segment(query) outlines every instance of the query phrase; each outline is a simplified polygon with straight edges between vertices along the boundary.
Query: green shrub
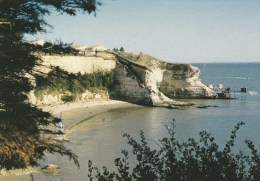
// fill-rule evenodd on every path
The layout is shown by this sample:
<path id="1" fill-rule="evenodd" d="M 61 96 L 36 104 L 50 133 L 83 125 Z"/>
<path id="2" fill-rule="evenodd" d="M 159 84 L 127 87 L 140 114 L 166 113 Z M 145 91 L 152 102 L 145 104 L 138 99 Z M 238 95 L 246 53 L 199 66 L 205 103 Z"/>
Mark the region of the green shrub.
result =
<path id="1" fill-rule="evenodd" d="M 182 72 L 184 73 L 191 72 L 193 71 L 190 65 L 188 64 L 174 64 L 170 65 L 172 64 L 167 64 L 166 67 L 167 68 L 170 70 L 174 71 L 175 72 Z"/>
<path id="2" fill-rule="evenodd" d="M 71 102 L 75 100 L 76 98 L 76 96 L 70 95 L 63 95 L 61 98 L 62 101 L 65 102 Z"/>
<path id="3" fill-rule="evenodd" d="M 52 71 L 51 71 L 45 76 L 37 76 L 36 79 L 36 83 L 37 87 L 35 91 L 37 97 L 41 97 L 41 93 L 55 94 L 60 93 L 64 93 L 69 92 L 75 95 L 76 94 L 81 94 L 87 89 L 97 88 L 98 89 L 105 89 L 109 90 L 113 89 L 116 84 L 117 84 L 117 80 L 115 74 L 112 72 L 98 72 L 90 74 L 80 74 L 82 73 L 75 74 L 69 73 L 64 70 L 63 70 L 58 67 L 54 67 Z"/>
<path id="4" fill-rule="evenodd" d="M 86 88 L 84 87 L 80 81 L 74 79 L 74 80 L 71 81 L 70 84 L 71 82 L 69 89 L 73 94 L 77 94 L 82 93 L 84 92 Z"/>
<path id="5" fill-rule="evenodd" d="M 102 170 L 92 166 L 91 160 L 88 164 L 89 168 L 89 172 L 88 176 L 90 180 L 122 181 L 260 181 L 260 153 L 255 148 L 252 142 L 246 139 L 246 143 L 251 152 L 248 156 L 241 151 L 235 155 L 232 151 L 237 133 L 237 132 L 243 123 L 241 122 L 237 124 L 231 134 L 230 138 L 223 149 L 220 149 L 210 134 L 205 131 L 200 132 L 200 139 L 198 143 L 195 139 L 191 138 L 186 142 L 179 142 L 175 137 L 174 126 L 175 126 L 174 122 L 170 125 L 165 125 L 168 132 L 169 136 L 162 139 L 157 142 L 158 148 L 152 148 L 145 137 L 143 132 L 140 133 L 140 141 L 135 140 L 134 138 L 127 134 L 123 136 L 127 138 L 129 144 L 132 148 L 132 153 L 131 158 L 135 164 L 134 164 L 132 169 L 130 169 L 129 158 L 129 154 L 127 150 L 123 150 L 122 153 L 123 157 L 115 159 L 114 163 L 117 168 L 117 172 L 109 172 L 105 166 Z"/>

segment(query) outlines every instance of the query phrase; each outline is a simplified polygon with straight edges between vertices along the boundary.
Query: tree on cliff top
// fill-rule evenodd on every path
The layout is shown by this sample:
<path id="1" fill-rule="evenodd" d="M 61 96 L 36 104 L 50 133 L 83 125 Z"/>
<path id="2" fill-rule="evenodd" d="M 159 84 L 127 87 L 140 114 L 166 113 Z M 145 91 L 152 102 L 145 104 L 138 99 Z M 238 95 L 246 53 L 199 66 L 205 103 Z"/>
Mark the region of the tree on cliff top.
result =
<path id="1" fill-rule="evenodd" d="M 41 133 L 49 133 L 44 127 L 53 123 L 57 119 L 48 113 L 44 112 L 28 102 L 27 93 L 33 88 L 30 82 L 29 77 L 34 74 L 33 69 L 34 66 L 41 63 L 40 57 L 36 55 L 41 52 L 50 53 L 70 53 L 75 51 L 67 44 L 59 43 L 58 44 L 46 43 L 42 46 L 27 43 L 24 39 L 24 35 L 29 34 L 35 34 L 39 32 L 46 32 L 46 27 L 50 25 L 45 21 L 44 17 L 51 14 L 51 12 L 56 11 L 61 14 L 67 14 L 73 16 L 81 12 L 90 14 L 95 13 L 96 9 L 101 3 L 96 0 L 4 0 L 0 0 L 0 76 L 0 164 L 0 168 L 16 168 L 25 167 L 29 165 L 36 165 L 39 159 L 43 158 L 45 150 L 51 153 L 57 153 L 68 156 L 78 164 L 77 160 L 77 156 L 63 146 L 63 144 L 52 139 L 41 136 Z"/>

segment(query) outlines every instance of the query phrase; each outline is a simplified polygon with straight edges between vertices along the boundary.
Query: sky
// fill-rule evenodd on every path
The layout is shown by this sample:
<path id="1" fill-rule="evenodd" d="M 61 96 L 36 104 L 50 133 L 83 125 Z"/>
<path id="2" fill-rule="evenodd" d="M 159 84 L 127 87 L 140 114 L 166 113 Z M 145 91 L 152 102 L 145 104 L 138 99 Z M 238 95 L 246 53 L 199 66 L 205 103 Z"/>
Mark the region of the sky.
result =
<path id="1" fill-rule="evenodd" d="M 168 62 L 196 63 L 197 62 L 260 62 L 260 0 L 100 0 L 104 4 L 98 8 L 96 18 L 94 15 L 82 14 L 72 17 L 55 13 L 46 18 L 47 22 L 55 27 L 46 34 L 38 34 L 34 37 L 28 39 L 41 38 L 53 41 L 60 39 L 66 42 L 70 42 L 76 45 L 101 45 L 110 49 L 123 47 L 126 51 L 139 54 L 140 52 L 148 54 Z"/>

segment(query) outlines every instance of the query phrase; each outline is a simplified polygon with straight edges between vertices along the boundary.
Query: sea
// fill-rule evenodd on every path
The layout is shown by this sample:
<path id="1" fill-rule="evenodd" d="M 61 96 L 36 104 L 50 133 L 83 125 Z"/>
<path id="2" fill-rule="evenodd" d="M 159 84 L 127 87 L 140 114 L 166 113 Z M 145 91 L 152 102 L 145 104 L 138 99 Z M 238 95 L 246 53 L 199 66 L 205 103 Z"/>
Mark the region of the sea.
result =
<path id="1" fill-rule="evenodd" d="M 122 148 L 131 151 L 131 147 L 127 144 L 127 140 L 121 135 L 128 133 L 138 140 L 140 131 L 143 131 L 149 143 L 152 147 L 156 148 L 158 140 L 168 135 L 164 124 L 171 124 L 175 119 L 175 129 L 177 140 L 186 142 L 188 138 L 193 137 L 199 141 L 199 132 L 205 130 L 215 137 L 215 141 L 223 148 L 228 140 L 232 130 L 237 123 L 242 121 L 246 124 L 239 130 L 233 150 L 234 154 L 240 150 L 250 154 L 250 152 L 245 143 L 246 139 L 252 140 L 258 150 L 260 150 L 260 63 L 202 63 L 200 64 L 192 64 L 201 70 L 200 78 L 204 84 L 211 84 L 215 87 L 220 84 L 223 84 L 223 89 L 230 88 L 231 96 L 237 98 L 228 100 L 220 99 L 191 99 L 183 100 L 195 104 L 194 106 L 175 109 L 148 107 L 128 104 L 104 106 L 93 108 L 84 108 L 63 112 L 63 117 L 68 123 L 80 120 L 77 124 L 69 128 L 71 133 L 67 137 L 69 141 L 64 144 L 79 156 L 80 167 L 75 166 L 68 158 L 57 155 L 48 154 L 41 164 L 45 164 L 52 163 L 61 166 L 62 172 L 56 175 L 37 172 L 28 175 L 14 176 L 16 175 L 0 176 L 1 181 L 28 181 L 32 180 L 41 181 L 68 181 L 75 180 L 82 181 L 88 180 L 88 160 L 92 160 L 94 166 L 101 168 L 104 166 L 113 171 L 115 168 L 113 164 L 115 158 L 120 157 Z M 247 92 L 243 93 L 239 92 L 242 88 L 246 88 Z M 134 159 L 130 156 L 130 161 Z"/>

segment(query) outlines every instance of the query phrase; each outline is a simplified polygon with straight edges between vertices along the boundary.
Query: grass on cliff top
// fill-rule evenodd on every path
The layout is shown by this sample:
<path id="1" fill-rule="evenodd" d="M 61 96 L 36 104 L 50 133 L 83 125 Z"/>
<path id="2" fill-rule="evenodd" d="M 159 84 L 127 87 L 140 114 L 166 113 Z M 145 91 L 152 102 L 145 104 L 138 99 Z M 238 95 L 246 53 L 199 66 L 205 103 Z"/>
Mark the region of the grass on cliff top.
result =
<path id="1" fill-rule="evenodd" d="M 123 52 L 115 52 L 119 55 L 124 58 L 125 58 L 130 61 L 137 64 L 148 67 L 149 66 L 151 66 L 151 62 L 154 61 L 158 62 L 162 62 L 162 61 L 151 56 L 147 54 L 140 53 L 139 55 L 133 53 Z"/>
<path id="2" fill-rule="evenodd" d="M 191 64 L 173 63 L 167 63 L 163 61 L 151 56 L 147 54 L 143 54 L 141 53 L 138 55 L 132 53 L 124 52 L 116 52 L 116 53 L 124 58 L 128 59 L 129 60 L 134 63 L 147 67 L 153 66 L 153 63 L 151 62 L 156 62 L 159 67 L 163 69 L 167 69 L 175 71 L 190 72 L 192 72 L 193 71 L 190 65 Z"/>
<path id="3" fill-rule="evenodd" d="M 110 60 L 108 59 L 112 60 L 110 59 L 114 60 L 115 59 L 115 55 L 109 52 L 105 51 L 98 51 L 97 53 L 97 57 L 100 57 L 106 60 Z"/>

